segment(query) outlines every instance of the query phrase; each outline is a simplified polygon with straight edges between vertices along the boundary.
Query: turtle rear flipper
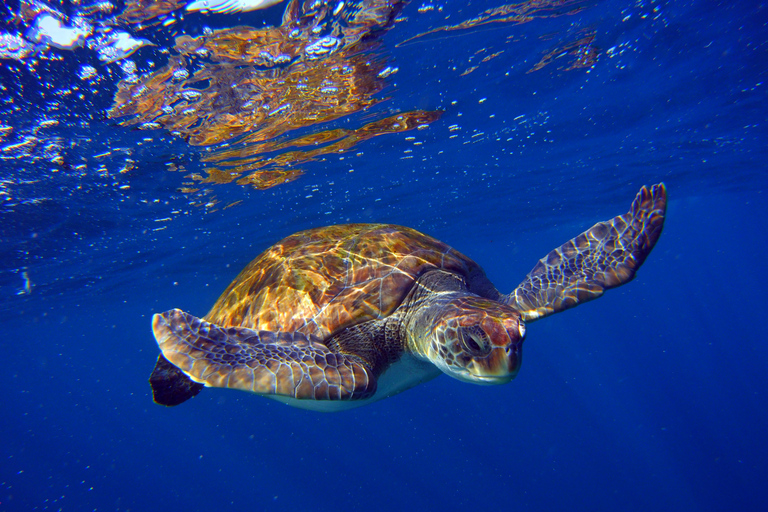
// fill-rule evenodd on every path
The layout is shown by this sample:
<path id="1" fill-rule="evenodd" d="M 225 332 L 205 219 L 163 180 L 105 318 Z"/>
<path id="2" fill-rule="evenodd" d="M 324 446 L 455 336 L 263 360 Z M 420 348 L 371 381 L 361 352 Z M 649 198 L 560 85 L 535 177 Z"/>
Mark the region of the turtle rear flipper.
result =
<path id="1" fill-rule="evenodd" d="M 204 386 L 191 380 L 188 376 L 171 363 L 161 354 L 149 379 L 153 393 L 153 399 L 155 403 L 166 406 L 175 406 L 195 396 L 201 391 Z"/>
<path id="2" fill-rule="evenodd" d="M 637 195 L 628 213 L 600 223 L 554 250 L 542 258 L 516 289 L 502 300 L 519 310 L 528 322 L 556 313 L 601 296 L 605 290 L 627 283 L 634 278 L 636 272 L 653 248 L 661 233 L 664 224 L 667 198 L 664 183 L 653 186 L 650 190 L 643 186 Z"/>
<path id="3" fill-rule="evenodd" d="M 211 387 L 233 388 L 265 395 L 278 395 L 299 399 L 324 400 L 351 400 L 368 398 L 376 392 L 376 379 L 365 363 L 357 356 L 332 351 L 322 344 L 311 340 L 301 333 L 260 331 L 239 327 L 221 327 L 175 309 L 153 317 L 153 328 L 156 339 L 164 357 L 193 381 Z"/>

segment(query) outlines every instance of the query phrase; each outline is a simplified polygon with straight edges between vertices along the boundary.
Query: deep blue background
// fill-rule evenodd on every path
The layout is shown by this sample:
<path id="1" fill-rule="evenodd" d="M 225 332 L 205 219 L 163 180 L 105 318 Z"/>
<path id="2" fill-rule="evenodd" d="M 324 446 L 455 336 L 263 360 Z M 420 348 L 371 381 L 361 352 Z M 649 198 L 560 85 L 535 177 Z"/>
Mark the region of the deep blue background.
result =
<path id="1" fill-rule="evenodd" d="M 192 153 L 192 149 L 158 131 L 131 177 L 48 173 L 45 166 L 0 161 L 11 195 L 2 208 L 2 387 L 0 417 L 0 510 L 405 510 L 766 510 L 768 470 L 768 349 L 766 345 L 768 208 L 765 8 L 757 4 L 590 2 L 582 13 L 515 26 L 497 25 L 396 48 L 396 43 L 441 23 L 452 8 L 418 14 L 418 2 L 405 7 L 404 20 L 383 37 L 398 68 L 381 109 L 443 108 L 446 114 L 426 130 L 378 137 L 359 146 L 360 155 L 331 156 L 307 167 L 307 175 L 292 183 L 262 192 L 221 185 L 214 190 L 223 203 L 245 198 L 240 206 L 207 214 L 174 192 L 182 177 L 164 170 L 164 154 Z M 330 415 L 303 411 L 245 393 L 207 389 L 190 402 L 169 410 L 153 404 L 146 380 L 158 353 L 149 327 L 152 314 L 175 306 L 202 316 L 241 267 L 272 242 L 301 228 L 346 221 L 386 221 L 413 226 L 445 241 L 477 260 L 502 291 L 511 291 L 543 254 L 595 223 L 624 212 L 641 185 L 666 181 L 670 199 L 665 232 L 635 281 L 595 301 L 529 326 L 522 371 L 510 385 L 482 388 L 442 377 L 392 398 L 360 409 Z M 552 66 L 526 74 L 544 53 L 593 29 L 602 55 L 591 69 L 566 71 Z M 109 130 L 91 129 L 106 144 L 125 144 L 142 136 L 111 125 Z M 499 3 L 474 2 L 451 14 L 455 24 Z M 281 14 L 278 7 L 232 19 L 252 25 Z M 30 294 L 18 295 L 25 270 L 35 286 Z M 480 50 L 505 53 L 485 63 L 473 56 Z M 122 193 L 111 183 L 127 179 L 131 190 Z"/>

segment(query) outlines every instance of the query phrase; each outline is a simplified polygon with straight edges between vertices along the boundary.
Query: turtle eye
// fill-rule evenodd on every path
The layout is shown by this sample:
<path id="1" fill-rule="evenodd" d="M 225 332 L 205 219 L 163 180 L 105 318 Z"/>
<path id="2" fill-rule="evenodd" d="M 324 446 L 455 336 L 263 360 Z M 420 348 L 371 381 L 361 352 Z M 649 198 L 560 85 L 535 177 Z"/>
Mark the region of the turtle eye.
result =
<path id="1" fill-rule="evenodd" d="M 484 356 L 489 353 L 490 345 L 484 332 L 480 329 L 468 329 L 466 328 L 461 330 L 461 342 L 462 346 L 467 352 L 473 356 Z"/>

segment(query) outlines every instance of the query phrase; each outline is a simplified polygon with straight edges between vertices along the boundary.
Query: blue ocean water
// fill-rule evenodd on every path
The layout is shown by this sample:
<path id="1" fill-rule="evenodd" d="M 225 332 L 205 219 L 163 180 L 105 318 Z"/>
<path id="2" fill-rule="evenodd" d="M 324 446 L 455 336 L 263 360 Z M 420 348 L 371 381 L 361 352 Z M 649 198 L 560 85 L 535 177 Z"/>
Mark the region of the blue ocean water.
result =
<path id="1" fill-rule="evenodd" d="M 370 54 L 391 69 L 369 107 L 272 137 L 278 140 L 334 129 L 356 130 L 373 120 L 414 110 L 442 111 L 440 118 L 413 130 L 383 134 L 301 163 L 302 177 L 270 188 L 202 182 L 168 170 L 171 164 L 202 174 L 210 148 L 193 145 L 167 128 L 140 130 L 106 114 L 130 61 L 143 77 L 165 66 L 174 37 L 237 26 L 278 26 L 286 4 L 238 14 L 185 13 L 183 3 L 155 23 L 113 25 L 109 18 L 137 3 L 117 2 L 111 12 L 89 10 L 81 4 L 4 4 L 2 33 L 31 40 L 29 30 L 45 12 L 60 13 L 63 25 L 75 26 L 78 14 L 104 33 L 120 30 L 153 43 L 109 63 L 90 45 L 48 45 L 43 38 L 28 55 L 10 57 L 8 38 L 0 65 L 0 240 L 0 277 L 4 387 L 0 404 L 0 510 L 390 510 L 764 510 L 768 504 L 768 385 L 765 323 L 768 243 L 767 40 L 764 3 L 575 1 L 505 5 L 498 1 L 398 3 L 390 23 L 371 36 L 381 45 Z M 152 314 L 175 307 L 202 316 L 244 265 L 273 242 L 300 229 L 343 222 L 385 222 L 408 225 L 444 241 L 478 261 L 501 291 L 510 292 L 545 253 L 597 222 L 625 212 L 640 186 L 664 181 L 670 196 L 665 231 L 635 280 L 600 299 L 529 325 L 521 374 L 507 386 L 478 387 L 443 376 L 387 400 L 333 415 L 303 411 L 243 392 L 209 389 L 175 409 L 154 405 L 147 379 L 158 353 L 149 322 Z M 93 66 L 97 78 L 81 79 L 83 66 Z"/>

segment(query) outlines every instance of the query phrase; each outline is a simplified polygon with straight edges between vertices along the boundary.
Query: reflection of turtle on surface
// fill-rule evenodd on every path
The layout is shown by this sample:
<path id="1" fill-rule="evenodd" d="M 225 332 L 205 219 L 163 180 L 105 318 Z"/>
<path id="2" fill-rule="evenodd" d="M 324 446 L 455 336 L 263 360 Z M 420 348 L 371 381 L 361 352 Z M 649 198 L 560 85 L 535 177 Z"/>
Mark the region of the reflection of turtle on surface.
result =
<path id="1" fill-rule="evenodd" d="M 628 213 L 597 225 L 542 258 L 518 287 L 509 295 L 500 294 L 475 262 L 445 244 L 409 228 L 377 224 L 338 225 L 299 232 L 280 241 L 252 261 L 227 288 L 203 320 L 176 309 L 153 316 L 154 333 L 162 353 L 150 378 L 156 403 L 174 406 L 197 394 L 203 386 L 236 388 L 257 393 L 298 407 L 329 411 L 355 407 L 392 395 L 444 373 L 461 380 L 483 384 L 506 383 L 514 377 L 519 369 L 526 323 L 601 296 L 604 290 L 629 282 L 656 243 L 665 221 L 666 190 L 662 184 L 640 190 Z"/>

